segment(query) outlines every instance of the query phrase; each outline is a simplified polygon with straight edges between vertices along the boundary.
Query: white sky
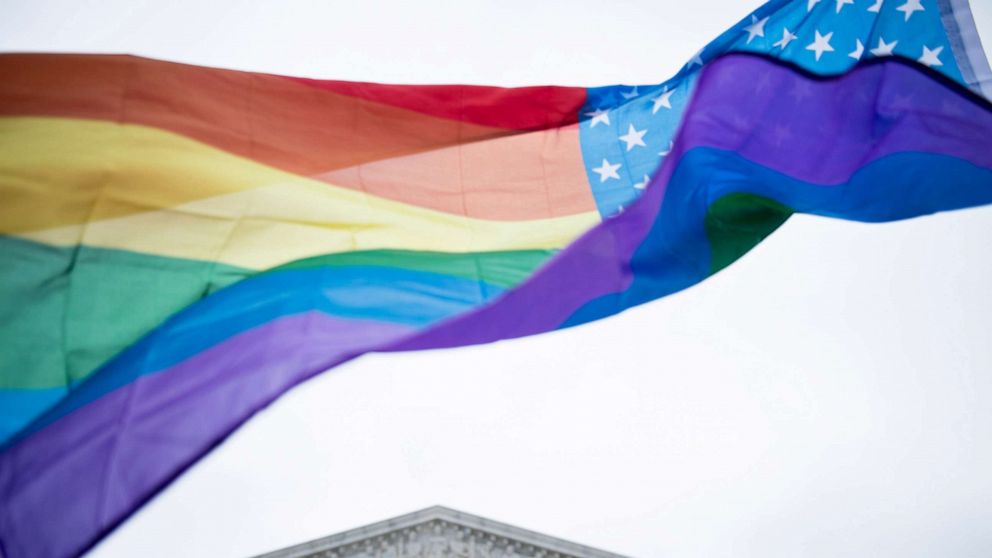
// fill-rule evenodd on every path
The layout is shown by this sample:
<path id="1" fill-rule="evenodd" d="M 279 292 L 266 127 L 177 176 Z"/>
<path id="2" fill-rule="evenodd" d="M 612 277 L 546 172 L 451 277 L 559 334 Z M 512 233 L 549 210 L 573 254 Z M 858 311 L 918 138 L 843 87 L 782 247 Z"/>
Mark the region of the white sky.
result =
<path id="1" fill-rule="evenodd" d="M 992 207 L 893 224 L 867 225 L 798 216 L 743 260 L 701 286 L 598 323 L 533 338 L 463 349 L 363 357 L 296 390 L 255 419 L 97 548 L 92 557 L 236 557 L 267 551 L 438 503 L 631 556 L 901 556 L 989 556 L 992 552 L 992 335 L 992 239 Z M 662 81 L 696 50 L 759 3 L 736 0 L 495 1 L 337 2 L 52 1 L 6 0 L 0 8 L 0 50 L 124 52 L 209 65 L 329 78 L 381 81 L 583 85 Z M 980 30 L 992 37 L 992 1 L 974 0 Z"/>

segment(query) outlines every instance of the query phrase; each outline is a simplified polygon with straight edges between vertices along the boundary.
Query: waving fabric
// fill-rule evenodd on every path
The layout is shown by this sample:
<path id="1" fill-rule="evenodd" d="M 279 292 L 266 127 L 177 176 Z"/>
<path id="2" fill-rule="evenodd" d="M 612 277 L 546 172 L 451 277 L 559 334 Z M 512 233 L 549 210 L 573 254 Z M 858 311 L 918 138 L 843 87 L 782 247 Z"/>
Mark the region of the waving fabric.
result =
<path id="1" fill-rule="evenodd" d="M 990 74 L 965 2 L 839 3 L 805 1 L 768 3 L 702 50 L 675 77 L 663 84 L 590 88 L 537 87 L 405 86 L 310 80 L 197 67 L 124 56 L 0 54 L 0 342 L 0 550 L 5 557 L 80 555 L 258 411 L 300 382 L 364 353 L 457 346 L 545 332 L 605 317 L 693 285 L 728 266 L 797 212 L 873 223 L 992 203 L 992 108 L 986 99 Z"/>

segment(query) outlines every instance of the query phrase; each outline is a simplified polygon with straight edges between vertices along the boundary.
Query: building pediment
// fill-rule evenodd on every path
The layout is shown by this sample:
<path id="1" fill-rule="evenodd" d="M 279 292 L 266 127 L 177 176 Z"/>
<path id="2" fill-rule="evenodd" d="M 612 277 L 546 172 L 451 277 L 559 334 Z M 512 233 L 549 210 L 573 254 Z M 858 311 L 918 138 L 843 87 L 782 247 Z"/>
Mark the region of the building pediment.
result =
<path id="1" fill-rule="evenodd" d="M 354 529 L 263 555 L 256 558 L 626 558 L 622 556 L 466 513 L 437 506 L 363 527 Z"/>

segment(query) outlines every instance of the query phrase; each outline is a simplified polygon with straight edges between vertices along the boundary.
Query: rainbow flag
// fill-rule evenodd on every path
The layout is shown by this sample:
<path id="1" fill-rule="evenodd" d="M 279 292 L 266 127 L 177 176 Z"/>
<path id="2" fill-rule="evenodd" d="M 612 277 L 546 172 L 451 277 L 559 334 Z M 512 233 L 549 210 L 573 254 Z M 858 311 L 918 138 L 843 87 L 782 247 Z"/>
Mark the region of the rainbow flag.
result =
<path id="1" fill-rule="evenodd" d="M 456 346 L 534 334 L 598 319 L 694 285 L 736 260 L 797 212 L 862 221 L 887 221 L 992 202 L 992 75 L 964 0 L 901 0 L 873 3 L 772 0 L 699 52 L 672 79 L 660 84 L 590 88 L 545 87 L 405 86 L 312 80 L 190 66 L 127 56 L 0 54 L 0 341 L 0 552 L 4 557 L 77 555 L 84 552 L 258 411 L 304 380 L 364 353 Z"/>

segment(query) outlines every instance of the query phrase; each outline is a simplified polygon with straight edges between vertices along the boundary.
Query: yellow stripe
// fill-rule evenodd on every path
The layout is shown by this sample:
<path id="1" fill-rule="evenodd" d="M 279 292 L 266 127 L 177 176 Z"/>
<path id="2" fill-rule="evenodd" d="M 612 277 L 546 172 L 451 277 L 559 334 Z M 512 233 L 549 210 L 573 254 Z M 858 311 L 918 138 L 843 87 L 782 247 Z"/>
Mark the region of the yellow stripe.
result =
<path id="1" fill-rule="evenodd" d="M 362 249 L 388 248 L 447 251 L 505 250 L 562 247 L 600 220 L 595 212 L 551 219 L 515 222 L 479 220 L 420 208 L 280 171 L 159 129 L 70 118 L 0 118 L 0 232 L 58 245 L 82 244 L 179 257 L 209 260 L 258 269 L 317 254 Z"/>

